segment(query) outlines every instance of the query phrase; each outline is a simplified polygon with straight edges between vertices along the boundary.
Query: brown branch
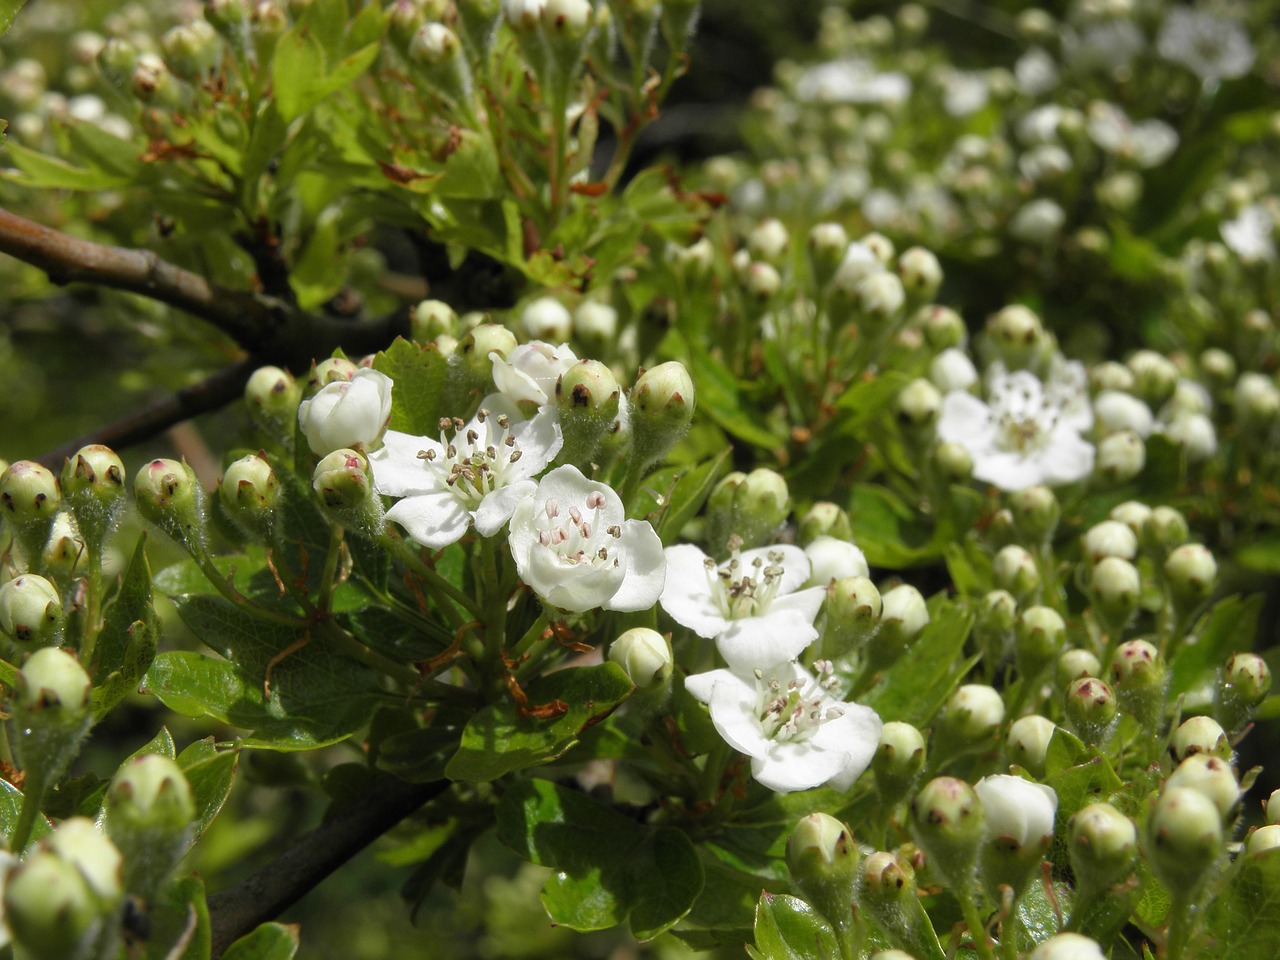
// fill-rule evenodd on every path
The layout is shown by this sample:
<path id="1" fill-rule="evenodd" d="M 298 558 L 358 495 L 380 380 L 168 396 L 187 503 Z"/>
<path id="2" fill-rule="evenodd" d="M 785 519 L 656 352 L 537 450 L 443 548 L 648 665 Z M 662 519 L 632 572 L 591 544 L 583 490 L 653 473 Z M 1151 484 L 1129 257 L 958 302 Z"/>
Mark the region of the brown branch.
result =
<path id="1" fill-rule="evenodd" d="M 220 408 L 240 396 L 249 377 L 260 364 L 256 359 L 250 357 L 230 365 L 199 382 L 160 399 L 114 422 L 85 434 L 39 456 L 37 460 L 55 472 L 82 447 L 88 444 L 99 443 L 118 449 L 147 440 L 178 423 L 200 414 Z"/>
<path id="2" fill-rule="evenodd" d="M 263 923 L 273 920 L 369 844 L 449 786 L 447 781 L 413 784 L 396 780 L 380 786 L 358 804 L 327 821 L 257 873 L 233 888 L 210 896 L 208 902 L 212 931 L 212 956 L 216 958 L 231 944 Z"/>

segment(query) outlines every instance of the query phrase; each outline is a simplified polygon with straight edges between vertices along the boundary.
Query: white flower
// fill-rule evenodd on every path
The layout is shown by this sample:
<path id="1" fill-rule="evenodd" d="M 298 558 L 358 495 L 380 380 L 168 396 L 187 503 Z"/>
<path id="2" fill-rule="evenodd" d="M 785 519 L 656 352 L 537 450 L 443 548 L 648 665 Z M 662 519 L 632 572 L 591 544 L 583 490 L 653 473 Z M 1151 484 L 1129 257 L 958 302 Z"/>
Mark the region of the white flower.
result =
<path id="1" fill-rule="evenodd" d="M 557 380 L 578 359 L 567 343 L 556 346 L 538 340 L 516 347 L 507 359 L 495 352 L 490 353 L 494 381 L 499 391 L 518 403 L 526 402 L 542 406 L 553 400 Z"/>
<path id="2" fill-rule="evenodd" d="M 1096 70 L 1116 74 L 1127 70 L 1135 56 L 1146 48 L 1146 40 L 1140 28 L 1130 20 L 1115 20 L 1090 24 L 1079 33 L 1069 30 L 1063 34 L 1062 43 L 1066 61 L 1074 68 L 1083 71 Z"/>
<path id="3" fill-rule="evenodd" d="M 1027 145 L 1056 143 L 1058 130 L 1065 110 L 1057 104 L 1050 103 L 1035 108 L 1027 113 L 1018 121 L 1017 130 L 1018 138 Z"/>
<path id="4" fill-rule="evenodd" d="M 1055 486 L 1085 478 L 1093 471 L 1094 447 L 1080 436 L 1092 425 L 1092 414 L 1074 376 L 1076 365 L 1068 365 L 1071 376 L 1044 384 L 1029 371 L 999 372 L 988 376 L 986 403 L 965 391 L 953 391 L 945 395 L 937 427 L 938 439 L 964 445 L 974 460 L 974 477 L 1010 491 L 1041 483 Z"/>
<path id="5" fill-rule="evenodd" d="M 1056 237 L 1065 223 L 1066 215 L 1062 207 L 1052 199 L 1038 198 L 1025 203 L 1014 215 L 1009 224 L 1009 229 L 1012 236 L 1025 242 L 1039 244 L 1046 243 Z"/>
<path id="6" fill-rule="evenodd" d="M 906 100 L 910 94 L 911 87 L 910 80 L 902 73 L 879 73 L 870 62 L 857 58 L 846 58 L 809 67 L 798 79 L 795 90 L 799 99 L 809 101 L 856 103 L 898 104 Z"/>
<path id="7" fill-rule="evenodd" d="M 1060 145 L 1053 143 L 1042 143 L 1034 146 L 1020 156 L 1018 160 L 1019 170 L 1024 176 L 1033 181 L 1052 181 L 1060 179 L 1073 168 L 1074 163 L 1069 153 Z"/>
<path id="8" fill-rule="evenodd" d="M 978 382 L 978 373 L 972 361 L 964 351 L 957 348 L 951 347 L 942 351 L 932 359 L 929 369 L 929 378 L 940 391 L 947 392 L 954 390 L 967 390 Z"/>
<path id="9" fill-rule="evenodd" d="M 550 409 L 524 421 L 510 399 L 495 393 L 482 400 L 480 410 L 469 422 L 442 420 L 439 441 L 389 430 L 380 449 L 369 456 L 376 493 L 401 498 L 387 513 L 387 518 L 401 525 L 414 541 L 437 550 L 460 539 L 472 523 L 482 536 L 493 536 L 509 519 L 518 502 L 532 495 L 538 486 L 534 479 L 562 448 L 562 435 Z"/>
<path id="10" fill-rule="evenodd" d="M 810 578 L 810 562 L 800 547 L 779 545 L 737 552 L 721 566 L 695 546 L 684 544 L 665 548 L 668 578 L 659 603 L 669 616 L 702 637 L 715 638 L 719 652 L 731 669 L 748 672 L 758 667 L 772 667 L 792 660 L 819 636 L 813 624 L 826 593 L 823 587 L 800 589 Z"/>
<path id="11" fill-rule="evenodd" d="M 1250 70 L 1256 58 L 1256 52 L 1244 29 L 1236 21 L 1206 11 L 1176 5 L 1168 13 L 1157 37 L 1157 48 L 1161 56 L 1184 66 L 1199 76 L 1206 84 L 1242 76 Z"/>
<path id="12" fill-rule="evenodd" d="M 1245 262 L 1274 261 L 1277 257 L 1274 237 L 1275 223 L 1269 212 L 1258 203 L 1243 207 L 1235 219 L 1222 222 L 1220 228 L 1224 243 Z"/>
<path id="13" fill-rule="evenodd" d="M 1069 932 L 1050 937 L 1039 944 L 1031 955 L 1030 960 L 1106 960 L 1106 955 L 1097 942 L 1086 936 Z"/>
<path id="14" fill-rule="evenodd" d="M 1144 439 L 1150 436 L 1154 426 L 1154 418 L 1150 409 L 1143 401 L 1125 392 L 1117 390 L 1103 390 L 1094 398 L 1093 407 L 1100 433 L 1105 435 L 1126 430 L 1132 431 Z"/>
<path id="15" fill-rule="evenodd" d="M 1015 64 L 1014 72 L 1019 92 L 1030 97 L 1036 97 L 1046 93 L 1057 86 L 1060 78 L 1056 63 L 1050 54 L 1040 47 L 1033 47 L 1021 56 Z"/>
<path id="16" fill-rule="evenodd" d="M 1119 106 L 1108 102 L 1096 101 L 1088 107 L 1087 132 L 1098 147 L 1110 154 L 1131 160 L 1142 168 L 1154 167 L 1164 162 L 1177 148 L 1179 140 L 1177 132 L 1168 124 L 1155 118 L 1134 123 Z"/>
<path id="17" fill-rule="evenodd" d="M 865 706 L 837 701 L 830 691 L 834 685 L 829 663 L 822 663 L 823 677 L 820 681 L 798 664 L 784 664 L 742 675 L 729 670 L 716 670 L 687 677 L 684 685 L 694 696 L 708 704 L 713 724 L 728 744 L 752 759 L 752 773 L 757 781 L 776 792 L 789 792 L 824 785 L 846 791 L 867 767 L 878 745 L 882 726 L 876 712 Z"/>
<path id="18" fill-rule="evenodd" d="M 832 580 L 854 577 L 868 577 L 869 568 L 863 551 L 852 543 L 827 535 L 819 535 L 803 550 L 810 563 L 810 575 L 806 585 L 826 587 Z"/>
<path id="19" fill-rule="evenodd" d="M 943 76 L 944 109 L 950 116 L 959 118 L 969 116 L 986 106 L 989 98 L 989 87 L 986 77 L 981 73 L 950 70 Z"/>
<path id="20" fill-rule="evenodd" d="M 974 787 L 982 806 L 988 835 L 991 839 L 1010 838 L 1018 849 L 1038 847 L 1052 837 L 1057 803 L 1056 793 L 1051 787 L 1011 775 L 995 775 L 982 778 Z"/>
<path id="21" fill-rule="evenodd" d="M 344 448 L 368 448 L 378 440 L 390 419 L 392 379 L 377 371 L 365 368 L 357 370 L 350 381 L 337 381 L 328 384 L 313 396 L 300 404 L 298 411 L 299 423 L 312 451 L 319 456 Z"/>
<path id="22" fill-rule="evenodd" d="M 663 591 L 666 569 L 661 542 L 648 522 L 626 519 L 624 507 L 616 492 L 603 483 L 588 480 L 577 467 L 567 465 L 556 468 L 541 479 L 533 495 L 518 503 L 510 520 L 509 544 L 521 579 L 550 605 L 576 613 L 598 608 L 628 612 L 649 609 Z"/>

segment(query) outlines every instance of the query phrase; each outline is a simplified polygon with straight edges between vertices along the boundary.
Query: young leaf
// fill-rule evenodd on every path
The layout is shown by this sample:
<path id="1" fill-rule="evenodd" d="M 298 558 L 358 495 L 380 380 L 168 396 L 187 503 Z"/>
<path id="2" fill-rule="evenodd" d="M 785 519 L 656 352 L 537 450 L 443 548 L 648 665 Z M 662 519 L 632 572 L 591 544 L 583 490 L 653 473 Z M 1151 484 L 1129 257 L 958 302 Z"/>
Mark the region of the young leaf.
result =
<path id="1" fill-rule="evenodd" d="M 299 946 L 299 931 L 296 925 L 271 922 L 262 924 L 249 934 L 230 945 L 222 955 L 222 960 L 291 960 L 295 955 Z"/>
<path id="2" fill-rule="evenodd" d="M 765 893 L 761 895 L 756 912 L 754 932 L 756 952 L 764 960 L 827 960 L 840 954 L 833 928 L 808 903 L 793 896 Z"/>

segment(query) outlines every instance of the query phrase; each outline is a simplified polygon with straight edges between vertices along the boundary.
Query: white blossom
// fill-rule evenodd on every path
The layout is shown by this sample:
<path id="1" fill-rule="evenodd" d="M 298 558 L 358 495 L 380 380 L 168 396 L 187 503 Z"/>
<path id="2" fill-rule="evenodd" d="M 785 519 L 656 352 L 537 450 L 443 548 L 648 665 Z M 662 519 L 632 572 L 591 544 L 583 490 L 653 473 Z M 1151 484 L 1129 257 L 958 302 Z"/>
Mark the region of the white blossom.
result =
<path id="1" fill-rule="evenodd" d="M 1057 143 L 1059 127 L 1065 111 L 1060 105 L 1051 103 L 1039 106 L 1029 111 L 1019 119 L 1017 126 L 1017 136 L 1024 144 L 1029 145 Z"/>
<path id="2" fill-rule="evenodd" d="M 1037 484 L 1059 485 L 1082 479 L 1092 472 L 1095 448 L 1080 435 L 1092 426 L 1092 415 L 1081 382 L 1085 374 L 1079 364 L 1066 364 L 1060 374 L 1044 383 L 1027 371 L 988 373 L 986 388 L 987 402 L 958 389 L 945 395 L 937 427 L 938 439 L 958 443 L 967 449 L 974 461 L 974 477 L 1009 491 Z"/>
<path id="3" fill-rule="evenodd" d="M 1150 168 L 1163 163 L 1177 148 L 1179 140 L 1177 132 L 1165 122 L 1154 118 L 1135 122 L 1117 105 L 1103 101 L 1096 101 L 1088 107 L 1087 128 L 1089 136 L 1098 147 L 1112 155 L 1131 160 L 1141 168 Z"/>
<path id="4" fill-rule="evenodd" d="M 1159 432 L 1184 448 L 1189 462 L 1202 462 L 1212 457 L 1217 452 L 1217 441 L 1216 430 L 1211 419 L 1206 415 L 1198 413 L 1181 413 L 1162 423 L 1158 426 Z"/>
<path id="5" fill-rule="evenodd" d="M 1040 96 L 1055 88 L 1059 82 L 1060 78 L 1056 63 L 1051 55 L 1042 48 L 1035 46 L 1024 53 L 1015 64 L 1014 73 L 1019 92 L 1030 97 Z"/>
<path id="6" fill-rule="evenodd" d="M 1180 64 L 1196 74 L 1207 84 L 1242 76 L 1250 70 L 1256 58 L 1256 52 L 1243 27 L 1236 21 L 1207 10 L 1198 10 L 1183 6 L 1173 6 L 1167 14 L 1156 41 L 1158 53 L 1166 59 Z"/>
<path id="7" fill-rule="evenodd" d="M 1051 787 L 1011 775 L 992 775 L 979 780 L 973 787 L 982 805 L 988 836 L 993 839 L 1008 837 L 1019 849 L 1037 847 L 1053 836 L 1057 799 L 1056 793 Z"/>
<path id="8" fill-rule="evenodd" d="M 515 348 L 507 359 L 496 352 L 490 353 L 494 381 L 497 389 L 518 404 L 529 403 L 540 407 L 554 400 L 556 381 L 578 359 L 567 343 L 556 346 L 539 340 L 535 340 Z"/>
<path id="9" fill-rule="evenodd" d="M 1259 204 L 1251 204 L 1244 207 L 1234 219 L 1222 222 L 1220 229 L 1224 243 L 1245 262 L 1271 262 L 1276 259 L 1275 222 L 1266 208 Z"/>
<path id="10" fill-rule="evenodd" d="M 665 548 L 668 578 L 659 603 L 669 616 L 702 637 L 715 638 L 719 652 L 731 669 L 741 672 L 783 664 L 796 658 L 819 634 L 813 625 L 826 593 L 824 587 L 801 589 L 811 576 L 810 561 L 799 547 L 779 545 L 736 552 L 726 563 L 718 564 L 695 546 L 684 544 Z"/>
<path id="11" fill-rule="evenodd" d="M 388 424 L 391 414 L 392 379 L 377 371 L 365 368 L 356 371 L 350 381 L 341 380 L 327 384 L 312 397 L 302 402 L 298 410 L 299 423 L 311 449 L 319 457 L 338 449 L 361 447 L 367 449 L 376 442 Z"/>
<path id="12" fill-rule="evenodd" d="M 910 80 L 903 74 L 895 72 L 879 73 L 869 61 L 859 58 L 846 58 L 809 67 L 799 78 L 796 84 L 796 94 L 801 100 L 827 102 L 862 103 L 893 105 L 905 101 L 910 94 L 911 87 Z"/>
<path id="13" fill-rule="evenodd" d="M 1029 201 L 1017 210 L 1010 221 L 1009 228 L 1011 235 L 1020 240 L 1028 243 L 1041 244 L 1047 243 L 1059 234 L 1065 222 L 1066 214 L 1062 207 L 1053 200 L 1046 198 L 1037 198 Z"/>
<path id="14" fill-rule="evenodd" d="M 1097 71 L 1115 74 L 1127 70 L 1135 57 L 1146 48 L 1146 40 L 1140 28 L 1130 20 L 1119 19 L 1089 24 L 1079 32 L 1069 30 L 1064 33 L 1062 40 L 1066 62 L 1074 69 L 1082 71 Z"/>
<path id="15" fill-rule="evenodd" d="M 483 400 L 477 414 L 469 421 L 442 419 L 439 440 L 389 430 L 382 448 L 369 456 L 376 493 L 401 498 L 387 513 L 387 518 L 401 525 L 413 540 L 435 550 L 458 541 L 472 524 L 482 536 L 492 536 L 506 524 L 519 501 L 532 495 L 538 486 L 535 479 L 562 447 L 562 436 L 553 412 L 547 409 L 526 421 L 509 398 L 494 393 Z"/>
<path id="16" fill-rule="evenodd" d="M 959 118 L 968 116 L 982 109 L 988 102 L 990 90 L 987 79 L 982 73 L 953 70 L 948 70 L 942 78 L 944 110 L 951 116 Z"/>
<path id="17" fill-rule="evenodd" d="M 521 579 L 551 606 L 578 613 L 597 608 L 620 611 L 638 611 L 650 608 L 662 594 L 666 572 L 661 542 L 649 522 L 627 519 L 621 499 L 608 485 L 587 479 L 578 468 L 567 464 L 551 471 L 540 480 L 534 493 L 517 504 L 510 520 L 509 544 Z"/>
<path id="18" fill-rule="evenodd" d="M 752 775 L 761 784 L 777 792 L 788 792 L 826 785 L 846 791 L 869 764 L 879 742 L 882 723 L 872 708 L 852 703 L 841 703 L 833 694 L 834 683 L 829 662 L 820 662 L 821 679 L 795 663 L 748 671 L 716 670 L 686 677 L 686 690 L 707 704 L 716 730 L 733 748 L 751 758 Z"/>

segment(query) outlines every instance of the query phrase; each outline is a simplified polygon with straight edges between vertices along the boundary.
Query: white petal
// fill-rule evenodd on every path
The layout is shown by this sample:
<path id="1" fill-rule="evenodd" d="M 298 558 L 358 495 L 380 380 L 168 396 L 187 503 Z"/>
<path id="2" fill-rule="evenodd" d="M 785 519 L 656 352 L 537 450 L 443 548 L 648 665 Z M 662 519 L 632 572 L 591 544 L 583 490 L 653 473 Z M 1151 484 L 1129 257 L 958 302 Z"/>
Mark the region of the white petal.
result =
<path id="1" fill-rule="evenodd" d="M 495 490 L 486 495 L 476 509 L 474 515 L 474 521 L 477 532 L 486 537 L 495 535 L 510 518 L 515 508 L 522 500 L 533 496 L 537 488 L 536 482 L 532 480 L 523 480 Z"/>
<path id="2" fill-rule="evenodd" d="M 794 607 L 780 606 L 780 601 L 775 601 L 769 612 L 763 616 L 747 618 L 731 621 L 727 629 L 716 638 L 717 649 L 732 671 L 747 672 L 757 668 L 767 668 L 794 660 L 818 635 L 810 616 L 802 607 L 804 599 Z M 819 595 L 825 592 L 817 588 Z"/>
<path id="3" fill-rule="evenodd" d="M 617 547 L 624 552 L 625 576 L 619 589 L 605 606 L 606 609 L 627 612 L 647 610 L 657 602 L 664 589 L 666 577 L 666 563 L 660 538 L 647 521 L 627 520 L 623 525 L 623 533 Z"/>
<path id="4" fill-rule="evenodd" d="M 603 496 L 605 503 L 592 525 L 598 529 L 604 529 L 612 525 L 621 525 L 625 520 L 625 510 L 616 492 L 606 484 L 590 480 L 575 466 L 565 464 L 549 472 L 539 481 L 537 500 L 540 505 L 552 499 L 557 500 L 562 510 L 567 510 L 570 505 L 578 505 L 580 510 L 589 493 L 598 492 Z"/>
<path id="5" fill-rule="evenodd" d="M 709 706 L 712 720 L 717 730 L 730 746 L 742 753 L 754 757 L 762 757 L 774 745 L 763 733 L 756 711 L 758 706 L 758 697 L 754 685 L 727 671 L 715 671 L 719 674 L 712 685 Z"/>
<path id="6" fill-rule="evenodd" d="M 982 453 L 980 458 L 975 456 L 973 476 L 979 480 L 993 484 L 1005 490 L 1019 490 L 1045 481 L 1038 461 L 1015 453 L 993 450 Z"/>
<path id="7" fill-rule="evenodd" d="M 444 449 L 437 441 L 396 431 L 389 431 L 385 434 L 383 446 L 368 457 L 374 476 L 374 489 L 380 494 L 397 497 L 420 494 L 438 489 L 439 483 L 435 473 L 427 465 L 425 461 L 417 456 L 419 451 L 434 450 L 438 456 L 443 457 Z"/>
<path id="8" fill-rule="evenodd" d="M 960 443 L 973 451 L 977 445 L 985 445 L 991 435 L 991 427 L 988 420 L 989 410 L 988 406 L 972 394 L 958 390 L 947 393 L 944 397 L 936 429 L 939 440 Z"/>
<path id="9" fill-rule="evenodd" d="M 386 514 L 387 518 L 402 526 L 413 540 L 432 549 L 439 549 L 459 540 L 466 531 L 472 516 L 450 492 L 436 492 L 400 499 Z"/>
<path id="10" fill-rule="evenodd" d="M 845 763 L 844 755 L 838 751 L 825 751 L 815 746 L 812 741 L 772 743 L 768 754 L 763 758 L 753 760 L 752 773 L 757 781 L 772 790 L 783 793 L 816 787 L 839 775 Z"/>
<path id="11" fill-rule="evenodd" d="M 843 715 L 825 721 L 812 740 L 827 749 L 839 749 L 847 755 L 844 767 L 839 774 L 827 781 L 827 785 L 840 790 L 847 790 L 868 767 L 878 746 L 882 728 L 881 718 L 870 708 L 856 703 L 845 703 L 837 705 Z"/>
<path id="12" fill-rule="evenodd" d="M 705 638 L 714 638 L 728 627 L 728 622 L 713 598 L 705 565 L 706 555 L 698 547 L 688 544 L 681 544 L 666 548 L 664 552 L 666 563 L 666 580 L 659 602 L 668 615 L 677 622 Z"/>
<path id="13" fill-rule="evenodd" d="M 756 559 L 760 559 L 766 567 L 771 564 L 771 555 L 781 557 L 782 575 L 777 589 L 780 594 L 791 593 L 804 585 L 810 577 L 810 562 L 803 549 L 792 545 L 780 544 L 743 551 L 738 555 L 743 568 L 750 572 Z"/>
<path id="14" fill-rule="evenodd" d="M 560 556 L 551 548 L 536 544 L 529 551 L 527 569 L 523 571 L 525 582 L 551 605 L 568 611 L 581 612 L 603 607 L 618 591 L 625 576 L 624 566 L 594 565 L 588 562 L 573 563 Z"/>
<path id="15" fill-rule="evenodd" d="M 1046 484 L 1055 485 L 1070 483 L 1083 479 L 1093 472 L 1096 448 L 1069 428 L 1061 427 L 1055 431 L 1046 447 L 1040 453 L 1039 468 Z"/>
<path id="16" fill-rule="evenodd" d="M 702 703 L 710 702 L 712 689 L 717 681 L 735 676 L 729 671 L 722 668 L 701 673 L 687 676 L 684 682 L 686 690 Z"/>

